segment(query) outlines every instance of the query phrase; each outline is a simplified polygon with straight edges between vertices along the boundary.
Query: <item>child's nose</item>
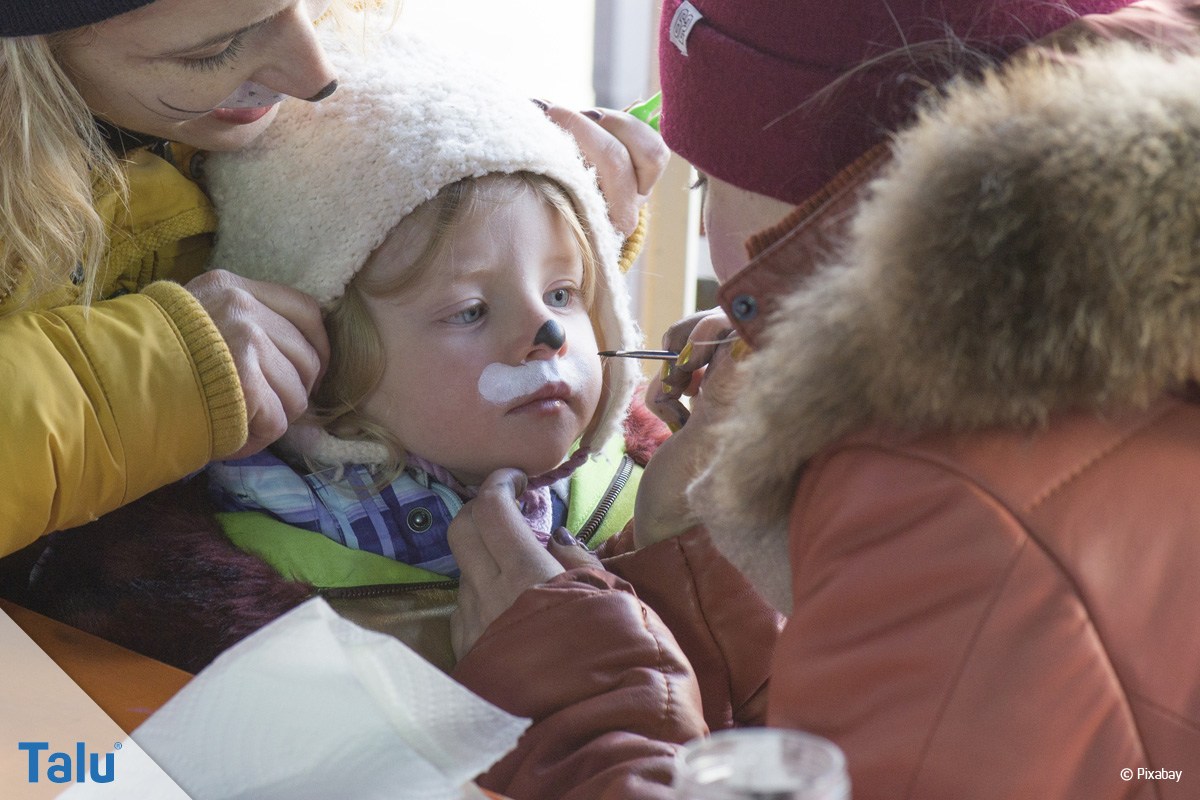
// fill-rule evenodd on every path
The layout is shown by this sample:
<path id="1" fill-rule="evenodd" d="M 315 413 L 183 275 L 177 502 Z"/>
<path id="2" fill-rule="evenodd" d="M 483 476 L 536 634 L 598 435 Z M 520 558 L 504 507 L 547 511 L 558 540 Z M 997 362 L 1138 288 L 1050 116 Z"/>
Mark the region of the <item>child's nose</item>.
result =
<path id="1" fill-rule="evenodd" d="M 560 323 L 553 319 L 547 319 L 537 330 L 532 343 L 533 354 L 540 350 L 546 351 L 550 354 L 557 353 L 562 350 L 566 342 L 566 332 Z"/>

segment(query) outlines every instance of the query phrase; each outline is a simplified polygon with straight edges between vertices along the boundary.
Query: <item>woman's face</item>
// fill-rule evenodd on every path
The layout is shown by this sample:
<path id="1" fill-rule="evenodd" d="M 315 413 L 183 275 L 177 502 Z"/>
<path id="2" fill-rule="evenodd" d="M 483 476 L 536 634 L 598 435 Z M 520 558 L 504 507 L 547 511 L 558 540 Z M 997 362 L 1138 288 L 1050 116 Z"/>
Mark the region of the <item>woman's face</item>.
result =
<path id="1" fill-rule="evenodd" d="M 62 37 L 55 45 L 58 57 L 93 113 L 123 128 L 213 150 L 234 150 L 246 145 L 268 127 L 276 112 L 277 104 L 256 108 L 221 107 L 246 82 L 253 81 L 276 93 L 309 99 L 337 78 L 316 39 L 313 21 L 329 6 L 329 0 L 158 0 L 148 5 Z"/>
<path id="2" fill-rule="evenodd" d="M 704 184 L 703 219 L 714 271 L 722 284 L 747 265 L 748 259 L 745 243 L 752 235 L 780 221 L 795 207 L 776 199 L 741 189 L 708 175 Z"/>

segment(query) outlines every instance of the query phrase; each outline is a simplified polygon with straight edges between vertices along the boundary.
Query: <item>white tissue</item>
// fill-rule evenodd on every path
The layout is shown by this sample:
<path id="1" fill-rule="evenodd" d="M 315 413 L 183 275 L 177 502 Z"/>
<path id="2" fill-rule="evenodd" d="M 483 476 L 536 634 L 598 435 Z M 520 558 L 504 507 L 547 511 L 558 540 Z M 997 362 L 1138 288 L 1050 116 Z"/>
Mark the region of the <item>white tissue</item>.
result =
<path id="1" fill-rule="evenodd" d="M 530 721 L 510 715 L 476 696 L 394 639 L 343 620 L 319 597 L 300 606 L 224 653 L 133 733 L 132 739 L 195 800 L 251 799 L 452 800 L 478 795 L 469 782 L 513 748 Z M 126 772 L 113 784 L 77 784 L 64 797 L 156 797 L 152 783 L 134 784 Z"/>

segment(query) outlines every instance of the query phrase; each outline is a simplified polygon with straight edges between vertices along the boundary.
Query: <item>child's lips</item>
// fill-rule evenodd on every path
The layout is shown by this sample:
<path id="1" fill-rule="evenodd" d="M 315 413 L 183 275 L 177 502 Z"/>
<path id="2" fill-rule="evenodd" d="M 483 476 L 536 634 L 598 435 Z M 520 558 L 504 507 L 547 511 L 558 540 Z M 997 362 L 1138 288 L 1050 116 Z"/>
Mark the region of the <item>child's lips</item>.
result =
<path id="1" fill-rule="evenodd" d="M 548 384 L 531 394 L 518 399 L 507 413 L 515 413 L 527 411 L 550 411 L 567 405 L 572 397 L 571 387 L 561 383 Z"/>

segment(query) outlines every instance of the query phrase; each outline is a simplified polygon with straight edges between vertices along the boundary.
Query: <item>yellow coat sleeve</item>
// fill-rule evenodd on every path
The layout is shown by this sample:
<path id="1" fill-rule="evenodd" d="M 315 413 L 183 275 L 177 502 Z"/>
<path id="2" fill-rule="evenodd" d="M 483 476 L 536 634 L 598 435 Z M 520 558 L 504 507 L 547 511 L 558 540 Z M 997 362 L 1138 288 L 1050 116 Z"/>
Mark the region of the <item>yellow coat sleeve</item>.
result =
<path id="1" fill-rule="evenodd" d="M 190 294 L 176 283 L 157 282 L 138 293 L 96 303 L 89 309 L 73 306 L 11 314 L 0 319 L 0 413 L 7 422 L 0 452 L 0 474 L 6 479 L 0 497 L 0 554 L 11 552 L 52 531 L 84 523 L 183 476 L 238 448 L 246 432 L 245 411 L 231 356 L 208 316 Z"/>

